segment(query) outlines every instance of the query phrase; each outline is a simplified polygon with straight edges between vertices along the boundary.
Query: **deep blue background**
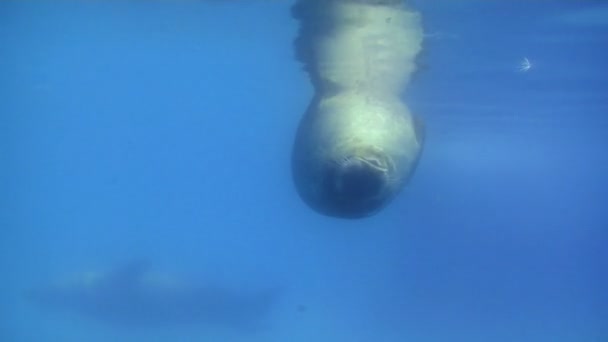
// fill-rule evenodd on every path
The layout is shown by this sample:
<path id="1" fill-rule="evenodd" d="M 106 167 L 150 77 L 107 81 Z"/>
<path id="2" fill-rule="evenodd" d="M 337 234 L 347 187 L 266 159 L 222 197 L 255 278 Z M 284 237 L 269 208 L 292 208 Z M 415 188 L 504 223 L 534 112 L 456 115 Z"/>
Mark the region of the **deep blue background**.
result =
<path id="1" fill-rule="evenodd" d="M 409 104 L 427 123 L 427 140 L 421 163 L 409 187 L 386 209 L 374 217 L 353 222 L 319 216 L 300 201 L 292 184 L 289 161 L 295 130 L 313 91 L 291 47 L 298 25 L 289 15 L 290 1 L 261 1 L 0 2 L 0 333 L 1 341 L 162 341 L 210 339 L 216 341 L 608 341 L 608 152 L 608 65 L 608 7 L 601 1 L 413 1 L 412 6 L 422 13 L 427 36 L 418 71 L 405 95 Z M 135 258 L 147 258 L 163 269 L 235 283 L 280 284 L 288 290 L 268 329 L 253 336 L 215 335 L 198 328 L 144 331 L 118 331 L 63 314 L 43 314 L 20 296 L 25 288 L 65 274 L 121 264 Z M 527 73 L 516 70 L 524 56 L 534 65 Z"/>

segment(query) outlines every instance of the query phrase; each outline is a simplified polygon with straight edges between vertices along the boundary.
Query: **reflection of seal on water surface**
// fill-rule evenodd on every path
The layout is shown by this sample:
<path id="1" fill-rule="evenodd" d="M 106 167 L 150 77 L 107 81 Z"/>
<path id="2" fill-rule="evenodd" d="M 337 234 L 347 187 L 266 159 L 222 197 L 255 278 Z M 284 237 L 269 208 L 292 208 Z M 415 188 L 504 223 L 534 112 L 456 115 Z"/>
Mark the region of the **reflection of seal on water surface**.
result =
<path id="1" fill-rule="evenodd" d="M 353 218 L 366 216 L 376 212 L 390 201 L 404 185 L 414 170 L 422 147 L 421 125 L 410 113 L 406 105 L 398 99 L 415 68 L 414 59 L 420 49 L 422 37 L 418 14 L 407 10 L 398 0 L 301 0 L 294 6 L 294 16 L 301 21 L 300 34 L 296 41 L 297 54 L 308 72 L 315 88 L 315 95 L 299 127 L 292 157 L 294 180 L 301 197 L 315 210 L 331 216 Z"/>

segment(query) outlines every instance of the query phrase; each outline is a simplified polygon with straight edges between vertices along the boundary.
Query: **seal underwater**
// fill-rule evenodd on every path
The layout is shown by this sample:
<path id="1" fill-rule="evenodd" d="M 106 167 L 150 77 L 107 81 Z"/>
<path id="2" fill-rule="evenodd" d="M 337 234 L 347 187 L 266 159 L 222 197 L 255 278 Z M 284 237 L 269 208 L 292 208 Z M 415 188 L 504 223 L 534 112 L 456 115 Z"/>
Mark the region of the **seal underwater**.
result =
<path id="1" fill-rule="evenodd" d="M 344 218 L 358 218 L 372 215 L 389 203 L 404 186 L 416 168 L 424 140 L 421 121 L 415 118 L 399 97 L 415 69 L 415 57 L 420 52 L 423 34 L 418 13 L 411 11 L 399 0 L 301 0 L 293 7 L 293 14 L 301 23 L 299 35 L 295 42 L 297 56 L 310 76 L 315 93 L 298 129 L 292 155 L 292 169 L 295 185 L 302 199 L 311 207 L 322 214 Z"/>

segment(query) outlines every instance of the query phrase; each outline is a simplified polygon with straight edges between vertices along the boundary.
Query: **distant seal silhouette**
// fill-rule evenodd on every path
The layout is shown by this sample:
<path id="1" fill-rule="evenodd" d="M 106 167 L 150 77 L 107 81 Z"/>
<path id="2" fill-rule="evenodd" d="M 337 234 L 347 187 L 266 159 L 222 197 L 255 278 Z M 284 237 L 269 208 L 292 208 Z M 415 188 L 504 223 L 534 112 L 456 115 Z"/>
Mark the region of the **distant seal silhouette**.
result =
<path id="1" fill-rule="evenodd" d="M 421 49 L 423 35 L 418 14 L 407 9 L 399 0 L 301 0 L 293 7 L 293 14 L 301 23 L 299 35 L 295 42 L 297 55 L 309 74 L 315 90 L 313 98 L 299 126 L 292 153 L 292 173 L 299 195 L 311 207 L 322 214 L 343 218 L 358 218 L 372 215 L 389 203 L 408 181 L 416 167 L 424 141 L 423 123 L 413 116 L 399 97 L 415 68 L 414 59 Z"/>

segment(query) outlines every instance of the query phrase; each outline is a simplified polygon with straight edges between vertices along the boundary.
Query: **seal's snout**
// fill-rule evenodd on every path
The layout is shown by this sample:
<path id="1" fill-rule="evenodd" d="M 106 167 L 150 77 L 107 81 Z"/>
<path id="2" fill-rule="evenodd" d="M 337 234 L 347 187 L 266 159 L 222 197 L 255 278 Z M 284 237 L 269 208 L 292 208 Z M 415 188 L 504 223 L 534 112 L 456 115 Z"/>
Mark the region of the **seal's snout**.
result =
<path id="1" fill-rule="evenodd" d="M 325 200 L 329 207 L 333 208 L 333 212 L 339 216 L 356 218 L 370 215 L 380 209 L 388 199 L 387 182 L 388 181 L 387 170 L 377 158 L 348 157 L 339 162 L 330 166 L 326 176 L 324 187 L 325 196 Z"/>
<path id="2" fill-rule="evenodd" d="M 356 158 L 348 158 L 346 161 L 338 166 L 331 181 L 332 192 L 334 192 L 336 196 L 357 199 L 371 198 L 377 195 L 381 192 L 383 185 L 383 173 L 364 160 Z"/>

